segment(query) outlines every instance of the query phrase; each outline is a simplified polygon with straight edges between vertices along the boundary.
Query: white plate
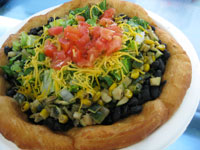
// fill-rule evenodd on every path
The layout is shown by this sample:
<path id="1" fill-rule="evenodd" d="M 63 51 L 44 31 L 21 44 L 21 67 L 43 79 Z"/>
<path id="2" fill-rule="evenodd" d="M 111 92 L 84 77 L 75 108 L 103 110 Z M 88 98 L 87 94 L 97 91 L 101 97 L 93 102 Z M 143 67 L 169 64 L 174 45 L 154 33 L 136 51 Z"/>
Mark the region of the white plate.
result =
<path id="1" fill-rule="evenodd" d="M 156 14 L 150 11 L 148 11 L 149 14 L 161 28 L 163 28 L 169 32 L 178 42 L 186 51 L 188 55 L 190 58 L 192 65 L 192 80 L 190 88 L 189 88 L 185 97 L 181 105 L 177 111 L 172 117 L 172 118 L 154 132 L 149 136 L 140 142 L 138 143 L 123 149 L 121 150 L 162 150 L 175 141 L 184 132 L 191 120 L 197 109 L 200 97 L 199 91 L 200 79 L 200 64 L 196 53 L 195 50 L 190 42 L 184 34 L 178 29 L 173 25 L 167 21 Z M 18 150 L 17 146 L 11 142 L 7 140 L 1 135 L 0 136 L 0 148 L 4 150 Z M 6 34 L 0 39 L 0 47 L 4 41 L 8 38 L 9 34 L 15 33 L 28 21 L 26 20 L 25 20 L 12 30 L 10 31 Z M 36 14 L 34 16 L 42 14 L 44 14 L 56 7 L 52 7 L 52 8 L 47 9 Z M 33 17 L 32 15 L 30 18 Z"/>

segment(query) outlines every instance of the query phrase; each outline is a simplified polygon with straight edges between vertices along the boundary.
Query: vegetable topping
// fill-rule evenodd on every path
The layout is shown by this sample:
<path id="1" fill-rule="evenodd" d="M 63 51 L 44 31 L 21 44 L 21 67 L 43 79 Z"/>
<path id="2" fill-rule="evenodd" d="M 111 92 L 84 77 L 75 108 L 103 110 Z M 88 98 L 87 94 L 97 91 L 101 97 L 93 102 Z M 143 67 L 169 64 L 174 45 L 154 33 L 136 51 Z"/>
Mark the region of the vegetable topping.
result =
<path id="1" fill-rule="evenodd" d="M 28 117 L 32 122 L 47 125 L 50 129 L 58 131 L 66 130 L 74 126 L 85 126 L 99 124 L 111 124 L 132 114 L 140 113 L 142 110 L 142 104 L 150 100 L 156 99 L 160 95 L 162 88 L 166 82 L 162 80 L 162 76 L 165 70 L 165 66 L 170 54 L 166 49 L 166 45 L 161 42 L 155 33 L 156 28 L 152 26 L 144 20 L 135 16 L 132 19 L 124 14 L 117 15 L 114 8 L 106 8 L 106 0 L 99 4 L 71 10 L 67 16 L 61 17 L 50 17 L 47 24 L 36 28 L 31 29 L 28 33 L 22 32 L 18 40 L 12 42 L 12 47 L 5 46 L 4 51 L 8 58 L 8 64 L 0 67 L 3 69 L 5 78 L 12 86 L 8 89 L 6 94 L 13 97 L 17 101 L 21 107 L 21 111 L 27 113 Z"/>

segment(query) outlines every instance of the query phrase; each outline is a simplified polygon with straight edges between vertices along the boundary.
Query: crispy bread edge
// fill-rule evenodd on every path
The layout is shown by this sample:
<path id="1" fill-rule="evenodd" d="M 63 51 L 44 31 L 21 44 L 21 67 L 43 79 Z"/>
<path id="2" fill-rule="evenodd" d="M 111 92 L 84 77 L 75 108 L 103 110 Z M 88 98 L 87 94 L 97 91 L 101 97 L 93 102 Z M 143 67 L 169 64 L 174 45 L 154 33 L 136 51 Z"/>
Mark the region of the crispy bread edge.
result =
<path id="1" fill-rule="evenodd" d="M 158 36 L 163 42 L 167 44 L 167 49 L 170 51 L 171 55 L 167 64 L 165 73 L 163 78 L 167 81 L 159 98 L 153 101 L 144 104 L 144 108 L 141 114 L 137 115 L 133 115 L 112 125 L 106 126 L 101 125 L 97 126 L 92 126 L 81 128 L 74 128 L 63 134 L 59 133 L 54 133 L 45 127 L 28 123 L 24 115 L 20 111 L 16 104 L 12 99 L 5 96 L 0 96 L 0 103 L 1 109 L 0 113 L 1 117 L 0 122 L 0 131 L 7 139 L 12 141 L 17 144 L 20 148 L 36 150 L 42 150 L 67 149 L 71 150 L 75 149 L 80 150 L 97 150 L 108 149 L 106 150 L 121 148 L 135 143 L 145 138 L 170 118 L 175 112 L 181 103 L 191 82 L 191 64 L 189 59 L 182 47 L 177 43 L 171 35 L 156 25 L 143 8 L 135 4 L 129 2 L 116 0 L 107 0 L 108 7 L 114 7 L 117 13 L 124 13 L 132 17 L 137 16 L 147 21 L 156 27 L 156 32 Z M 7 63 L 7 59 L 3 51 L 5 45 L 11 46 L 13 40 L 17 39 L 22 31 L 28 31 L 32 28 L 45 24 L 50 16 L 63 16 L 68 13 L 69 10 L 91 4 L 100 2 L 100 0 L 75 0 L 70 2 L 66 3 L 45 15 L 42 15 L 31 18 L 16 34 L 10 36 L 3 45 L 0 52 L 0 65 L 4 65 Z M 5 95 L 5 82 L 1 75 L 0 80 L 0 94 Z"/>

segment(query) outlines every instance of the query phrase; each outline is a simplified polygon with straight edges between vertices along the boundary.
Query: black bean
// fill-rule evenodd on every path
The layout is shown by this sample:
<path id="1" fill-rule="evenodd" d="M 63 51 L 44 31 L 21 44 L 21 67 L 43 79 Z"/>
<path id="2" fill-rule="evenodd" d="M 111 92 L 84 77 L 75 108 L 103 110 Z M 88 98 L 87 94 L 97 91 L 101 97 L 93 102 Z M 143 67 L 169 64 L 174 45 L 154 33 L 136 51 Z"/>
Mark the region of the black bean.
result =
<path id="1" fill-rule="evenodd" d="M 54 21 L 54 18 L 52 17 L 51 16 L 48 20 L 48 25 L 49 23 Z"/>
<path id="2" fill-rule="evenodd" d="M 155 27 L 151 25 L 152 30 L 155 31 Z"/>
<path id="3" fill-rule="evenodd" d="M 158 86 L 153 86 L 150 88 L 151 96 L 154 100 L 155 99 L 159 97 L 161 90 L 160 92 L 160 87 Z"/>
<path id="4" fill-rule="evenodd" d="M 58 121 L 51 117 L 48 117 L 45 121 L 44 119 L 44 124 L 50 128 L 51 130 L 56 131 L 65 131 L 72 127 L 73 125 L 72 126 L 72 122 L 70 119 L 66 124 L 62 124 L 58 122 Z"/>
<path id="5" fill-rule="evenodd" d="M 128 16 L 124 14 L 120 14 L 119 16 L 126 16 L 122 18 L 124 19 L 122 20 L 128 20 L 132 19 Z"/>
<path id="6" fill-rule="evenodd" d="M 8 53 L 8 52 L 12 51 L 12 48 L 8 47 L 10 46 L 5 46 L 4 48 L 4 52 L 7 57 Z"/>
<path id="7" fill-rule="evenodd" d="M 164 54 L 163 57 L 166 62 L 170 56 L 170 53 L 166 50 L 164 50 L 163 53 Z"/>
<path id="8" fill-rule="evenodd" d="M 12 97 L 16 94 L 16 90 L 12 88 L 11 88 L 6 91 L 6 95 Z"/>
<path id="9" fill-rule="evenodd" d="M 143 101 L 147 101 L 151 100 L 150 90 L 150 86 L 145 85 L 141 92 L 142 93 L 142 97 Z"/>
<path id="10" fill-rule="evenodd" d="M 40 32 L 38 31 L 43 30 L 43 27 L 41 26 L 36 28 L 37 32 Z"/>
<path id="11" fill-rule="evenodd" d="M 128 102 L 127 105 L 130 106 L 136 106 L 138 103 L 138 99 L 136 97 L 132 97 Z"/>
<path id="12" fill-rule="evenodd" d="M 150 81 L 151 80 L 147 79 L 144 81 L 144 85 L 150 85 Z"/>
<path id="13" fill-rule="evenodd" d="M 138 106 L 134 106 L 130 108 L 130 113 L 132 114 L 136 114 L 141 112 L 143 107 L 141 106 L 143 105 L 136 105 Z"/>
<path id="14" fill-rule="evenodd" d="M 161 70 L 157 70 L 154 74 L 155 77 L 161 77 L 162 75 L 162 71 Z"/>
<path id="15" fill-rule="evenodd" d="M 49 128 L 53 130 L 54 128 L 54 123 L 56 120 L 50 117 L 49 117 L 45 120 L 44 121 L 44 125 L 48 126 Z"/>
<path id="16" fill-rule="evenodd" d="M 145 103 L 145 101 L 142 97 L 142 93 L 139 93 L 138 96 L 138 105 L 141 105 Z"/>
<path id="17" fill-rule="evenodd" d="M 121 111 L 122 111 L 121 115 L 123 116 L 121 117 L 127 117 L 129 114 L 129 108 L 128 104 L 124 104 L 126 105 L 122 106 Z"/>
<path id="18" fill-rule="evenodd" d="M 128 20 L 132 19 L 128 16 L 123 17 L 124 20 Z"/>
<path id="19" fill-rule="evenodd" d="M 162 41 L 161 40 L 157 41 L 160 43 L 158 44 L 162 44 Z"/>
<path id="20" fill-rule="evenodd" d="M 151 68 L 156 70 L 159 66 L 159 61 L 157 60 L 151 64 Z"/>
<path id="21" fill-rule="evenodd" d="M 116 107 L 114 110 L 113 114 L 112 115 L 112 119 L 114 122 L 118 121 L 121 117 L 121 111 L 120 107 Z"/>
<path id="22" fill-rule="evenodd" d="M 56 20 L 61 18 L 57 16 L 55 19 Z"/>
<path id="23" fill-rule="evenodd" d="M 53 130 L 56 131 L 63 131 L 64 129 L 64 125 L 60 123 L 57 121 L 55 121 L 54 124 Z"/>
<path id="24" fill-rule="evenodd" d="M 126 15 L 122 13 L 120 14 L 118 15 L 120 16 L 122 16 Z"/>
<path id="25" fill-rule="evenodd" d="M 109 125 L 113 123 L 111 112 L 104 120 L 102 124 L 105 125 Z"/>
<path id="26" fill-rule="evenodd" d="M 165 65 L 162 59 L 161 58 L 157 60 L 159 60 L 159 68 L 162 72 L 163 74 L 165 70 Z"/>
<path id="27" fill-rule="evenodd" d="M 29 116 L 33 114 L 31 110 L 32 109 L 30 109 L 25 112 L 27 115 L 29 119 Z"/>
<path id="28" fill-rule="evenodd" d="M 37 28 L 32 28 L 28 34 L 31 35 L 37 35 L 38 31 L 37 32 Z"/>

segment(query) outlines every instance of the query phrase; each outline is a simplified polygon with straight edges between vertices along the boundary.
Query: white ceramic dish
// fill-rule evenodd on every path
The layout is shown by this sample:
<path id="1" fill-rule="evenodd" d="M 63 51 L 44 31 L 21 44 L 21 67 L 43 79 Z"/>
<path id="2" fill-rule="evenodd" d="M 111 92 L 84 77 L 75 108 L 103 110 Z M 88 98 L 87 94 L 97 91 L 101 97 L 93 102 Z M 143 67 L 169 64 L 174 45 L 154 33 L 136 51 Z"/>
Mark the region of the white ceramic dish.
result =
<path id="1" fill-rule="evenodd" d="M 169 120 L 149 136 L 140 142 L 138 143 L 123 149 L 121 150 L 162 150 L 164 149 L 171 144 L 184 132 L 191 120 L 195 113 L 198 106 L 199 101 L 200 97 L 198 86 L 200 85 L 200 65 L 197 54 L 196 54 L 195 50 L 190 42 L 184 34 L 178 29 L 173 25 L 158 15 L 150 11 L 148 11 L 149 14 L 161 28 L 163 28 L 169 32 L 178 42 L 186 51 L 192 63 L 192 80 L 191 85 L 187 92 L 186 96 L 184 98 L 183 102 L 180 107 L 170 120 Z M 7 150 L 19 150 L 16 145 L 11 142 L 7 140 L 1 135 L 0 136 L 0 149 Z M 0 42 L 0 46 L 2 45 L 4 41 L 8 38 L 9 35 L 15 33 L 26 23 L 29 18 L 27 20 L 23 21 L 13 29 L 8 32 L 3 36 L 1 37 Z M 44 14 L 56 7 L 53 7 L 40 12 L 30 17 L 31 19 L 31 17 L 39 15 Z"/>

